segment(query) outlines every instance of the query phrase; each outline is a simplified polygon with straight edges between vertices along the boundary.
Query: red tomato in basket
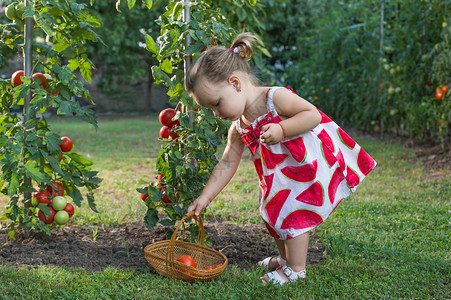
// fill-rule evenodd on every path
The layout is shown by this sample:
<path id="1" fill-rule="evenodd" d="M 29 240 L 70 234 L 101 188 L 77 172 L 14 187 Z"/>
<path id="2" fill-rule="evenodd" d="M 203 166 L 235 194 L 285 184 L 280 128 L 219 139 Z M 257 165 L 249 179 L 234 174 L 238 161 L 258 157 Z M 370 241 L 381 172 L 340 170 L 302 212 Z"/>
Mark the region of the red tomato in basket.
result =
<path id="1" fill-rule="evenodd" d="M 214 268 L 212 266 L 208 266 L 204 269 L 207 270 L 211 270 Z"/>
<path id="2" fill-rule="evenodd" d="M 196 268 L 196 263 L 193 258 L 189 255 L 182 255 L 177 258 L 177 261 L 183 264 Z M 193 279 L 190 272 L 189 271 L 181 270 L 179 271 L 184 274 L 181 275 L 183 276 L 184 280 L 188 281 L 192 281 Z"/>
<path id="3" fill-rule="evenodd" d="M 223 264 L 219 264 L 215 266 L 214 269 L 218 268 L 223 266 Z"/>

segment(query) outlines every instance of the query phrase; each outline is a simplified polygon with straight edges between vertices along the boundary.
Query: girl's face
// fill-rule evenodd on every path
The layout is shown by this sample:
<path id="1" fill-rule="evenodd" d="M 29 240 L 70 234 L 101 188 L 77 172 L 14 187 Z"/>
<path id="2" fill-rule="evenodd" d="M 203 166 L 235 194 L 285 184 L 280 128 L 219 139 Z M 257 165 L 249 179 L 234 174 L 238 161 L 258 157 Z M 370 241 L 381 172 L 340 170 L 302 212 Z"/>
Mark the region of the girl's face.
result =
<path id="1" fill-rule="evenodd" d="M 232 79 L 221 83 L 213 83 L 207 80 L 203 80 L 197 84 L 192 96 L 196 102 L 198 104 L 202 106 L 213 110 L 214 114 L 221 119 L 234 121 L 240 118 L 244 112 L 246 102 L 243 94 L 240 90 L 240 83 L 238 77 L 231 76 Z"/>

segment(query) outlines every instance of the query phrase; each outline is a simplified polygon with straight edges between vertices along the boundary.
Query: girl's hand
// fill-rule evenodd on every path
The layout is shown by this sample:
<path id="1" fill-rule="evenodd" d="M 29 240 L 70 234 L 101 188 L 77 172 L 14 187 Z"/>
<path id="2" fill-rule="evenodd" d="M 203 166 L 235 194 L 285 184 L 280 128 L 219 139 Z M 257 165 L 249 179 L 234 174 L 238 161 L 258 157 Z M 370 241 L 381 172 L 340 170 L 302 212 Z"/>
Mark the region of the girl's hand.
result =
<path id="1" fill-rule="evenodd" d="M 200 196 L 200 197 L 196 199 L 188 209 L 188 213 L 192 211 L 194 211 L 195 212 L 194 217 L 195 220 L 199 219 L 200 213 L 205 210 L 206 207 L 210 204 L 210 200 L 207 198 Z"/>
<path id="2" fill-rule="evenodd" d="M 284 133 L 282 127 L 277 123 L 272 123 L 262 126 L 261 128 L 260 141 L 268 145 L 273 145 L 278 143 L 283 139 L 284 135 Z"/>

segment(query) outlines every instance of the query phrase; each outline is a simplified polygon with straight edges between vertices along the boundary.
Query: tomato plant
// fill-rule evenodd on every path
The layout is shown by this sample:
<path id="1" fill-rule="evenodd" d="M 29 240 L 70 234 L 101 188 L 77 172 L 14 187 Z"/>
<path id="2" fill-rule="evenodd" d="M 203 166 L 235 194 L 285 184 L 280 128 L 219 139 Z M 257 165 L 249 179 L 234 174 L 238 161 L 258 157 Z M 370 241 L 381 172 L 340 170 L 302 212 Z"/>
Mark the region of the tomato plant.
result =
<path id="1" fill-rule="evenodd" d="M 195 58 L 200 55 L 206 44 L 229 45 L 237 32 L 234 28 L 241 30 L 247 29 L 252 32 L 250 23 L 258 27 L 253 18 L 257 13 L 256 1 L 204 1 L 192 2 L 191 11 L 192 15 L 190 23 L 183 24 L 183 2 L 170 0 L 163 15 L 157 20 L 161 28 L 160 35 L 156 42 L 150 35 L 146 35 L 146 47 L 160 63 L 152 67 L 152 73 L 156 84 L 164 84 L 168 90 L 169 100 L 172 107 L 181 107 L 178 112 L 172 108 L 161 112 L 159 119 L 163 126 L 160 131 L 160 137 L 167 139 L 163 142 L 157 160 L 156 167 L 159 177 L 156 184 L 150 185 L 145 189 L 137 188 L 138 192 L 148 194 L 150 199 L 146 201 L 147 211 L 144 221 L 148 228 L 152 228 L 158 223 L 168 226 L 172 226 L 185 215 L 189 206 L 200 194 L 218 160 L 216 154 L 217 148 L 225 141 L 230 122 L 221 120 L 213 115 L 211 110 L 196 107 L 192 99 L 184 90 L 183 80 L 185 71 L 182 66 L 185 58 Z M 188 229 L 191 233 L 191 240 L 196 239 L 197 226 L 191 223 Z M 167 218 L 161 220 L 158 208 L 163 208 L 166 213 Z M 191 44 L 185 47 L 184 41 L 188 34 L 191 38 Z M 228 13 L 227 18 L 222 14 L 223 10 Z M 169 138 L 171 131 L 177 134 Z M 164 184 L 160 184 L 160 179 L 164 177 Z M 257 62 L 260 53 L 256 53 Z M 239 10 L 239 19 L 236 15 Z"/>
<path id="2" fill-rule="evenodd" d="M 15 10 L 9 8 L 9 17 L 13 18 L 13 22 L 0 25 L 1 55 L 7 57 L 24 55 L 24 61 L 31 65 L 31 70 L 24 65 L 23 69 L 14 73 L 10 80 L 0 79 L 0 162 L 2 166 L 0 173 L 0 191 L 10 198 L 3 218 L 8 220 L 9 236 L 14 239 L 16 230 L 21 227 L 26 233 L 35 230 L 50 234 L 48 222 L 53 215 L 52 209 L 49 205 L 58 192 L 52 195 L 46 188 L 51 185 L 51 192 L 59 190 L 72 199 L 78 207 L 85 198 L 92 211 L 97 211 L 93 192 L 102 180 L 96 176 L 98 172 L 91 169 L 93 163 L 79 154 L 69 151 L 73 145 L 60 149 L 61 140 L 59 135 L 53 132 L 43 113 L 51 106 L 58 115 L 68 115 L 80 117 L 97 127 L 95 112 L 71 100 L 73 96 L 85 98 L 94 103 L 84 83 L 76 77 L 75 72 L 79 73 L 86 81 L 91 82 L 91 69 L 95 67 L 86 54 L 87 44 L 101 40 L 95 33 L 95 28 L 100 26 L 100 22 L 88 11 L 86 4 L 79 3 L 75 0 L 59 1 L 48 1 L 36 0 L 27 2 L 21 1 L 13 2 Z M 32 23 L 31 34 L 25 37 L 24 28 Z M 49 42 L 46 44 L 36 42 L 35 36 L 39 36 Z M 17 113 L 17 107 L 23 107 L 23 113 Z M 26 49 L 28 44 L 33 52 Z M 84 190 L 86 195 L 81 195 Z"/>

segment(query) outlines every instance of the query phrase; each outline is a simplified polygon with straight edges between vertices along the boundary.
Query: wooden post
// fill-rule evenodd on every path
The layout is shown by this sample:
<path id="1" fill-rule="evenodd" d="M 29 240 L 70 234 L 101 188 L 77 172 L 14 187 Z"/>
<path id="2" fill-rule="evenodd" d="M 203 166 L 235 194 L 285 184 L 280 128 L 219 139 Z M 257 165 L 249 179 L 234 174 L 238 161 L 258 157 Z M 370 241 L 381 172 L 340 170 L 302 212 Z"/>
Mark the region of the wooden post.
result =
<path id="1" fill-rule="evenodd" d="M 25 19 L 24 32 L 24 46 L 23 50 L 24 66 L 24 73 L 25 77 L 30 78 L 32 77 L 32 45 L 33 31 L 34 23 L 33 18 L 29 17 Z M 27 114 L 29 109 L 31 100 L 31 91 L 24 96 L 23 119 L 24 125 L 30 118 Z M 27 211 L 31 203 L 31 192 L 25 192 L 24 197 L 25 208 Z M 24 183 L 30 187 L 32 183 L 31 180 L 28 176 L 24 176 Z M 25 5 L 26 7 L 30 6 L 30 2 L 27 0 L 25 0 Z M 24 148 L 26 141 L 26 137 L 24 137 Z M 29 214 L 26 211 L 24 214 L 25 215 Z"/>
<path id="2" fill-rule="evenodd" d="M 191 9 L 190 9 L 192 4 L 190 0 L 184 0 L 184 21 L 185 23 L 189 23 L 191 19 Z M 192 56 L 190 53 L 189 55 L 185 55 L 185 67 L 184 65 L 185 78 L 191 66 L 192 60 Z M 190 126 L 193 130 L 194 126 L 194 118 L 193 107 L 190 103 L 189 108 L 189 112 Z M 185 49 L 188 48 L 191 43 L 191 37 L 188 33 L 185 39 Z"/>

